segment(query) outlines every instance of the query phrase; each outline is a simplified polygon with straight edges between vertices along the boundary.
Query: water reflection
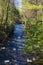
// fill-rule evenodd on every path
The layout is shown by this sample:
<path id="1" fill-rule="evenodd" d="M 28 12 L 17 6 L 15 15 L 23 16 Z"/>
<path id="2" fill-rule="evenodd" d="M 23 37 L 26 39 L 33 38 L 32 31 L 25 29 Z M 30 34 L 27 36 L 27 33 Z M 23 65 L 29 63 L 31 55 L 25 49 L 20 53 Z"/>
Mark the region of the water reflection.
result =
<path id="1" fill-rule="evenodd" d="M 22 24 L 19 24 L 15 26 L 15 29 L 13 33 L 8 40 L 4 43 L 3 42 L 4 46 L 3 44 L 1 48 L 0 46 L 0 61 L 1 59 L 0 65 L 25 65 L 25 63 L 26 63 L 24 58 L 23 57 L 23 49 L 25 45 L 25 34 L 24 33 L 25 31 Z"/>

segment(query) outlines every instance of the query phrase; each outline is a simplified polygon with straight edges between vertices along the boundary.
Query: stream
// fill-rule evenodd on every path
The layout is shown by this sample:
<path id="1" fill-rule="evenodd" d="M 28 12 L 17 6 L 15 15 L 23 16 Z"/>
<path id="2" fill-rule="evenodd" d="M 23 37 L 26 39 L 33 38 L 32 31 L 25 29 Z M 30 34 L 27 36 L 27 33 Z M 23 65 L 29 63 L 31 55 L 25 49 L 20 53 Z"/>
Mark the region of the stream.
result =
<path id="1" fill-rule="evenodd" d="M 7 41 L 3 43 L 3 44 L 0 48 L 0 65 L 26 65 L 26 63 L 25 59 L 23 55 L 23 49 L 25 46 L 26 34 L 25 29 L 22 27 L 25 25 L 21 24 L 16 24 L 16 25 L 13 32 L 10 36 Z"/>

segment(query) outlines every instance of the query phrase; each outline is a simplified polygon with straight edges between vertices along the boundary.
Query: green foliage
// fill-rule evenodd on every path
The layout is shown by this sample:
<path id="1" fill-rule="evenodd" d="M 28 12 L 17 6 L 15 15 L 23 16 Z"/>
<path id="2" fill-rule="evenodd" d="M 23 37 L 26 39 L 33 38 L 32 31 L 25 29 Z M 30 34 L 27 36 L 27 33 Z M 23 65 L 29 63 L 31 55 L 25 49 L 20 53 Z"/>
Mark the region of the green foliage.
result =
<path id="1" fill-rule="evenodd" d="M 26 47 L 25 47 L 25 51 L 27 54 L 28 52 L 37 52 L 37 51 L 40 52 L 40 51 L 43 51 L 43 10 L 42 9 L 43 9 L 43 6 L 42 6 L 42 1 L 40 1 L 39 2 L 34 0 L 23 0 L 23 8 L 22 9 L 23 10 L 22 13 L 23 13 L 23 17 L 24 17 L 24 19 L 26 19 L 26 20 L 24 20 L 26 23 L 25 23 L 25 26 L 26 26 L 27 36 L 28 36 L 28 38 L 26 42 Z M 36 15 L 33 17 L 34 14 Z M 39 3 L 41 3 L 39 4 Z M 41 5 L 40 4 L 41 4 Z M 30 14 L 30 15 L 29 14 Z M 30 16 L 30 17 L 29 17 Z"/>
<path id="2" fill-rule="evenodd" d="M 27 54 L 31 53 L 32 55 L 32 53 L 37 54 L 37 52 L 40 57 L 37 61 L 37 58 L 35 62 L 33 62 L 33 65 L 43 65 L 43 7 L 42 3 L 43 1 L 41 0 L 37 1 L 39 0 L 23 0 L 23 4 L 22 13 L 24 18 L 24 22 L 26 22 L 25 25 L 27 33 L 27 37 L 28 37 L 26 41 L 26 45 L 24 49 L 24 53 Z M 25 21 L 25 19 L 26 19 L 26 20 Z"/>
<path id="3" fill-rule="evenodd" d="M 1 16 L 0 21 L 0 40 L 3 40 L 5 36 L 6 35 L 7 35 L 13 31 L 16 21 L 19 20 L 20 16 L 19 17 L 19 12 L 16 8 L 14 2 L 13 3 L 9 2 L 12 0 L 0 0 L 0 4 L 1 2 L 0 7 L 1 5 L 0 9 L 1 13 L 0 18 Z M 19 18 L 16 18 L 17 17 Z"/>
<path id="4" fill-rule="evenodd" d="M 27 48 L 26 46 L 28 53 L 30 51 L 31 52 L 35 51 L 39 51 L 39 52 L 43 50 L 43 25 L 40 21 L 38 22 L 31 21 L 29 24 L 30 25 L 27 30 L 27 32 L 28 38 L 26 44 L 27 42 Z"/>

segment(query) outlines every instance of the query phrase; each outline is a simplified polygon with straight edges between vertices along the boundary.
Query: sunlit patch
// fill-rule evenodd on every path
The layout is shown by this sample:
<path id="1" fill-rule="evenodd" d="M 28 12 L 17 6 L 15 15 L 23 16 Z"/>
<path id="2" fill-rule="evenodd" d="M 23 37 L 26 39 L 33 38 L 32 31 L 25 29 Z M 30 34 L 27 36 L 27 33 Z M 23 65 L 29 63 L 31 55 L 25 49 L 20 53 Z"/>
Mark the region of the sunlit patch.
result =
<path id="1" fill-rule="evenodd" d="M 43 48 L 41 51 L 43 52 Z"/>
<path id="2" fill-rule="evenodd" d="M 27 62 L 31 62 L 33 61 L 27 58 Z"/>
<path id="3" fill-rule="evenodd" d="M 14 40 L 21 43 L 22 41 L 22 43 L 26 41 L 23 39 L 18 38 L 20 39 L 16 39 Z"/>
<path id="4" fill-rule="evenodd" d="M 16 48 L 13 48 L 14 51 L 16 51 Z"/>
<path id="5" fill-rule="evenodd" d="M 23 38 L 27 38 L 27 36 L 22 36 Z"/>
<path id="6" fill-rule="evenodd" d="M 25 38 L 25 36 L 21 36 L 24 38 Z"/>
<path id="7" fill-rule="evenodd" d="M 21 44 L 24 46 L 25 46 L 25 44 Z"/>
<path id="8" fill-rule="evenodd" d="M 12 62 L 17 62 L 17 60 L 12 60 Z"/>
<path id="9" fill-rule="evenodd" d="M 35 61 L 36 60 L 33 56 L 33 61 Z"/>
<path id="10" fill-rule="evenodd" d="M 11 62 L 8 60 L 3 61 L 6 63 Z"/>
<path id="11" fill-rule="evenodd" d="M 19 40 L 21 37 L 18 37 Z"/>
<path id="12" fill-rule="evenodd" d="M 3 49 L 7 49 L 4 47 L 0 48 Z"/>

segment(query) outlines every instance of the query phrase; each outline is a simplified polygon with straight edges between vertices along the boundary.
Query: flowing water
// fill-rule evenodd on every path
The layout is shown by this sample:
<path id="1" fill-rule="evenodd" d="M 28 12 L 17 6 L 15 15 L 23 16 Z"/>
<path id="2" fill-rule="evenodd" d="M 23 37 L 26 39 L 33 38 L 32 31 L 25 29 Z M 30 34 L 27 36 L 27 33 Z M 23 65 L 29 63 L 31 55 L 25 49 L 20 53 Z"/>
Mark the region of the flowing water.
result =
<path id="1" fill-rule="evenodd" d="M 12 35 L 10 35 L 9 39 L 5 42 L 3 44 L 0 48 L 0 65 L 26 65 L 26 62 L 23 55 L 23 49 L 25 46 L 26 34 L 24 27 L 23 29 L 23 24 L 17 24 L 15 27 L 14 31 L 13 31 Z"/>

